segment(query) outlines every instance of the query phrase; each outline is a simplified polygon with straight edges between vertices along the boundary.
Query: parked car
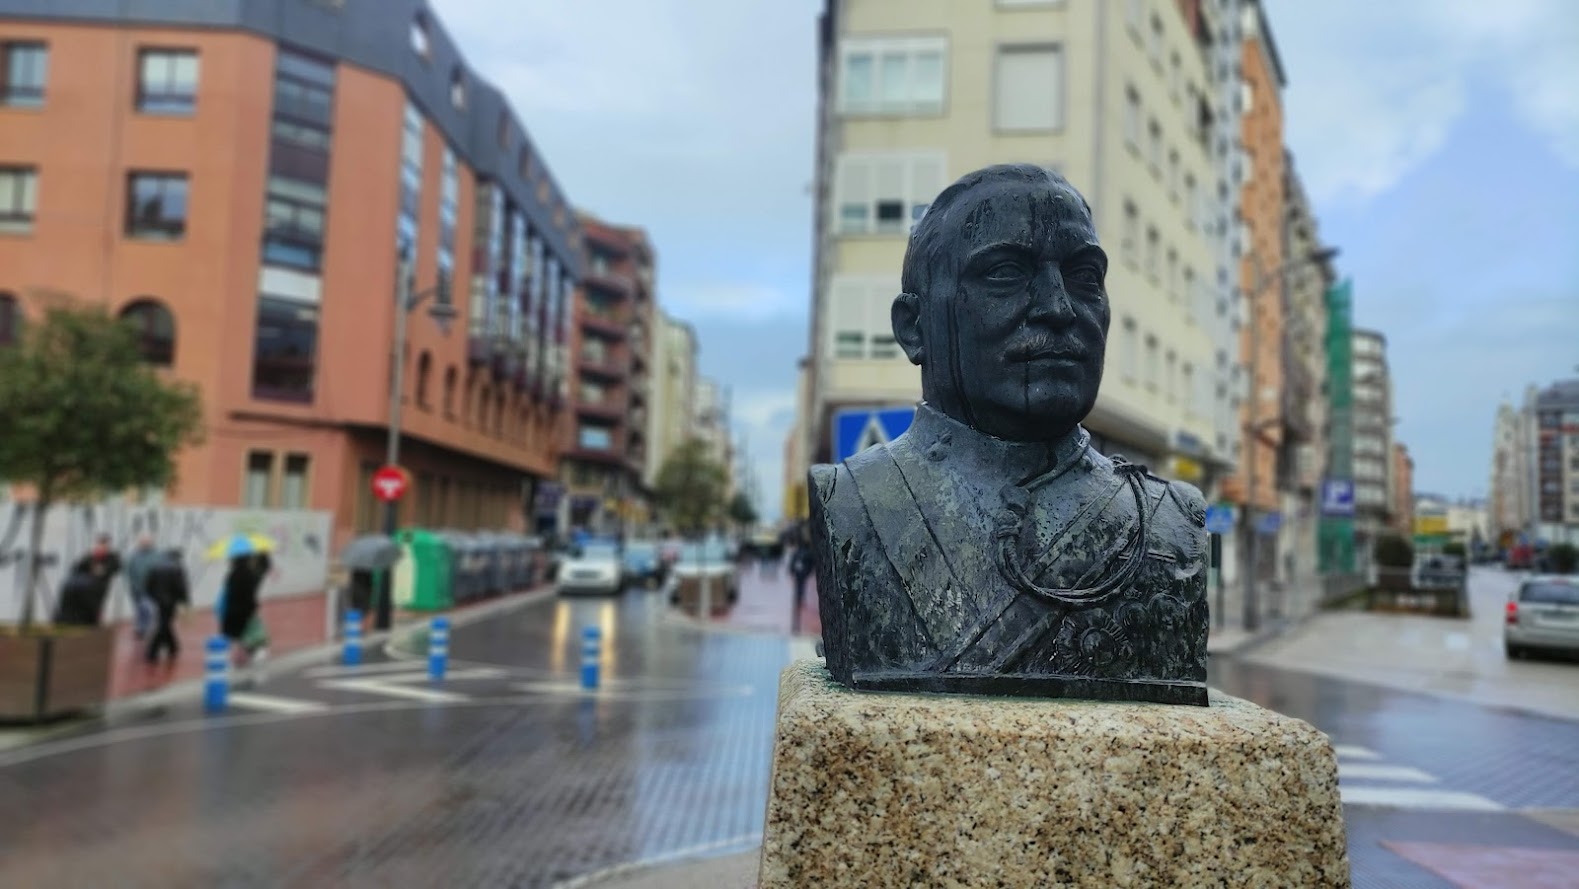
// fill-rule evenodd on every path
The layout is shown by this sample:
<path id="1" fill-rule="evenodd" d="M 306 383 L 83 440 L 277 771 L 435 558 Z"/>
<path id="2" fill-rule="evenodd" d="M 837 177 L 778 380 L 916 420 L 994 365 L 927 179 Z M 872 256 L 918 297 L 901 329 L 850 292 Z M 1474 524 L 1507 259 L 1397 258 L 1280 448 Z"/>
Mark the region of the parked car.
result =
<path id="1" fill-rule="evenodd" d="M 665 582 L 668 567 L 661 557 L 657 544 L 649 541 L 632 541 L 625 545 L 623 558 L 627 581 L 643 585 L 651 589 L 659 588 Z"/>
<path id="2" fill-rule="evenodd" d="M 1522 582 L 1507 604 L 1504 637 L 1506 655 L 1511 658 L 1520 658 L 1536 650 L 1579 654 L 1579 576 L 1534 576 Z"/>
<path id="3" fill-rule="evenodd" d="M 738 598 L 737 566 L 728 547 L 719 542 L 710 541 L 706 543 L 688 543 L 682 547 L 678 561 L 674 564 L 669 601 L 688 613 L 700 613 L 702 585 L 704 577 L 707 583 L 711 610 L 735 604 Z"/>
<path id="4" fill-rule="evenodd" d="M 571 550 L 564 559 L 559 569 L 557 587 L 561 594 L 589 593 L 594 594 L 614 595 L 624 591 L 625 573 L 619 546 L 612 543 L 590 542 Z"/>

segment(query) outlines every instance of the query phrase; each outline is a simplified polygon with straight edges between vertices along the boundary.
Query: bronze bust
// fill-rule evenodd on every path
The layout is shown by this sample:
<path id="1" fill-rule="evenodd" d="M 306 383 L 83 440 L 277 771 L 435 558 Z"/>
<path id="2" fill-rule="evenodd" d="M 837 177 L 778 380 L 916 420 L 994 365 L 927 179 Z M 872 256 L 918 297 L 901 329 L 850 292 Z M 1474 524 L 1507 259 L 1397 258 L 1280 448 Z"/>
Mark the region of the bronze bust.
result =
<path id="1" fill-rule="evenodd" d="M 835 465 L 812 466 L 810 530 L 817 561 L 826 666 L 838 681 L 855 689 L 928 691 L 1206 704 L 1206 595 L 1204 502 L 1198 490 L 1093 450 L 1081 423 L 1094 407 L 1101 380 L 1110 310 L 1105 287 L 1106 261 L 1085 199 L 1059 174 L 1033 165 L 1000 165 L 970 173 L 943 191 L 917 224 L 909 240 L 891 320 L 896 341 L 921 369 L 923 400 L 907 433 Z"/>

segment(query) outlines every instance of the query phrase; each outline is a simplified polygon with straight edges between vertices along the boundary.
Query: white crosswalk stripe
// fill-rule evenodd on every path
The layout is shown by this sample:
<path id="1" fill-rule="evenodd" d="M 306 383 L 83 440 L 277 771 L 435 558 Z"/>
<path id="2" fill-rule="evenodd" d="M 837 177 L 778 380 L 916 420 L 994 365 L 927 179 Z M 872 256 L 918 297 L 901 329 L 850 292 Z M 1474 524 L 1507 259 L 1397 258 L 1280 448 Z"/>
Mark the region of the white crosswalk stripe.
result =
<path id="1" fill-rule="evenodd" d="M 328 710 L 328 705 L 319 702 L 237 691 L 228 694 L 228 701 L 232 706 L 269 712 L 286 713 L 303 713 L 322 712 Z"/>
<path id="2" fill-rule="evenodd" d="M 1339 760 L 1340 796 L 1344 805 L 1370 807 L 1438 811 L 1469 811 L 1490 812 L 1503 811 L 1505 807 L 1485 797 L 1473 793 L 1407 785 L 1436 784 L 1439 778 L 1418 768 L 1385 764 L 1382 754 L 1361 746 L 1339 744 L 1334 748 Z"/>
<path id="3" fill-rule="evenodd" d="M 469 696 L 457 693 L 414 687 L 381 679 L 337 679 L 319 681 L 320 687 L 339 690 L 387 696 L 436 703 L 457 703 L 472 700 Z"/>

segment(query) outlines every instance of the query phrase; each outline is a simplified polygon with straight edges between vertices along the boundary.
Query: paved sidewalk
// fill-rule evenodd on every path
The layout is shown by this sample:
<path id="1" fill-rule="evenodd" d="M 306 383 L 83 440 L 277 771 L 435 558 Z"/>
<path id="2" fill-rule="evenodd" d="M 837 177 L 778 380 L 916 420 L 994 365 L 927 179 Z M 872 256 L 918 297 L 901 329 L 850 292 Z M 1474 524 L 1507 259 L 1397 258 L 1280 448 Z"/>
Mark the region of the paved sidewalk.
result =
<path id="1" fill-rule="evenodd" d="M 783 568 L 771 574 L 764 574 L 754 563 L 739 571 L 739 598 L 736 604 L 726 612 L 714 617 L 714 621 L 731 627 L 766 632 L 790 634 L 792 630 L 794 583 L 792 575 Z M 801 613 L 799 635 L 817 637 L 821 633 L 816 580 L 812 577 L 807 584 L 807 594 Z"/>

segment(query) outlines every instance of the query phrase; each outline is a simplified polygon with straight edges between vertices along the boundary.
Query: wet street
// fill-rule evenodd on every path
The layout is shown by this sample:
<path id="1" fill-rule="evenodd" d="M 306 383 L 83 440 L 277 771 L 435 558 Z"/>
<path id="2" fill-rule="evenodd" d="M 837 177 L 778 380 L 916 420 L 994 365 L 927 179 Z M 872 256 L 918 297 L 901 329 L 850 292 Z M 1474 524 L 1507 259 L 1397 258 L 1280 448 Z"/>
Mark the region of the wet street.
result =
<path id="1" fill-rule="evenodd" d="M 440 684 L 425 679 L 425 660 L 377 655 L 359 669 L 319 664 L 238 692 L 229 716 L 205 717 L 194 700 L 159 713 L 0 753 L 0 886 L 557 886 L 617 865 L 663 857 L 736 854 L 755 847 L 762 827 L 778 670 L 811 647 L 780 635 L 698 628 L 667 613 L 661 595 L 634 590 L 619 599 L 546 599 L 454 629 L 450 675 Z M 1226 691 L 1316 723 L 1338 744 L 1355 884 L 1375 887 L 1568 886 L 1579 869 L 1579 723 L 1235 658 L 1216 658 L 1211 680 Z M 582 626 L 604 631 L 603 688 L 589 695 L 577 686 Z M 1538 882 L 1542 870 L 1561 867 L 1569 882 Z"/>

